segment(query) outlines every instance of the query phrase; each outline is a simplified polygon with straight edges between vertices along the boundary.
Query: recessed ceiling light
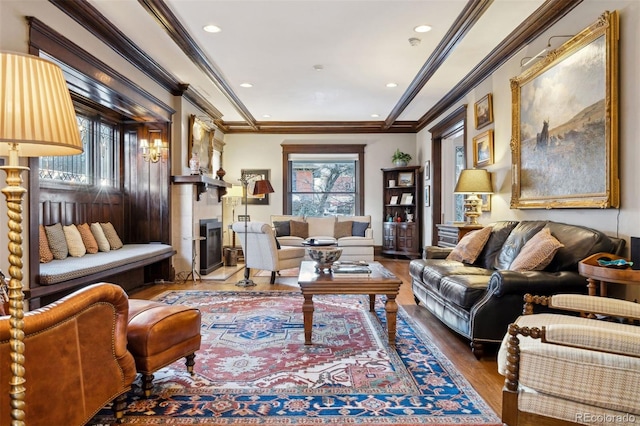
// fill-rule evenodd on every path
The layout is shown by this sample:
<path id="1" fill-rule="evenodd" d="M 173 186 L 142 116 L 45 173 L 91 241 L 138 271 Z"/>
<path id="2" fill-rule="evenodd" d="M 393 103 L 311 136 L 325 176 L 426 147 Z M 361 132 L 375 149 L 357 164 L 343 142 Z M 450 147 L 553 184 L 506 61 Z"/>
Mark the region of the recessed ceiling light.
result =
<path id="1" fill-rule="evenodd" d="M 389 83 L 388 84 L 387 82 L 386 87 L 391 88 L 397 87 L 397 83 L 391 82 Z"/>
<path id="2" fill-rule="evenodd" d="M 379 116 L 379 114 L 374 114 L 376 113 L 370 115 L 372 116 L 370 117 L 374 118 L 378 118 Z"/>
<path id="3" fill-rule="evenodd" d="M 263 114 L 262 117 L 265 118 L 271 118 L 271 115 L 267 114 Z"/>
<path id="4" fill-rule="evenodd" d="M 427 25 L 419 25 L 414 28 L 414 31 L 420 33 L 424 33 L 429 32 L 432 28 L 431 26 Z"/>
<path id="5" fill-rule="evenodd" d="M 244 88 L 250 88 L 254 86 L 250 83 L 246 82 L 245 83 L 241 83 L 240 86 Z"/>
<path id="6" fill-rule="evenodd" d="M 205 25 L 203 28 L 204 31 L 211 33 L 216 33 L 221 32 L 221 28 L 215 25 Z"/>

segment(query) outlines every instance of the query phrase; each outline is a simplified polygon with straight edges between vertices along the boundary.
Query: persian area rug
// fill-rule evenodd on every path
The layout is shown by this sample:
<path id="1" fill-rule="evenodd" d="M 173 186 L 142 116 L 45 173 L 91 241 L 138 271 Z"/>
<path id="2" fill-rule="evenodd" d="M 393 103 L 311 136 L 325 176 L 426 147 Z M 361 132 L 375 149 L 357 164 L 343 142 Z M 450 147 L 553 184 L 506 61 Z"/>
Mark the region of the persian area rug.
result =
<path id="1" fill-rule="evenodd" d="M 202 314 L 202 345 L 196 355 L 195 376 L 188 375 L 183 359 L 155 373 L 153 395 L 148 399 L 143 398 L 138 379 L 128 397 L 124 424 L 141 425 L 169 424 L 192 425 L 313 425 L 323 424 L 412 425 L 427 424 L 450 425 L 501 425 L 500 420 L 468 383 L 431 342 L 421 335 L 419 328 L 400 306 L 398 314 L 396 349 L 390 348 L 386 340 L 385 315 L 381 300 L 375 314 L 368 312 L 368 299 L 363 296 L 314 296 L 313 345 L 305 346 L 302 309 L 303 299 L 299 292 L 224 292 L 185 290 L 164 292 L 157 300 L 172 304 L 181 304 L 198 307 Z M 115 419 L 107 406 L 88 424 L 95 425 L 112 424 Z"/>
<path id="2" fill-rule="evenodd" d="M 276 279 L 278 276 L 287 277 L 297 277 L 299 274 L 299 268 L 291 268 L 289 269 L 285 269 L 280 271 L 280 275 L 276 275 Z M 260 270 L 256 272 L 254 276 L 263 277 L 270 277 L 271 275 L 271 271 L 264 270 Z"/>

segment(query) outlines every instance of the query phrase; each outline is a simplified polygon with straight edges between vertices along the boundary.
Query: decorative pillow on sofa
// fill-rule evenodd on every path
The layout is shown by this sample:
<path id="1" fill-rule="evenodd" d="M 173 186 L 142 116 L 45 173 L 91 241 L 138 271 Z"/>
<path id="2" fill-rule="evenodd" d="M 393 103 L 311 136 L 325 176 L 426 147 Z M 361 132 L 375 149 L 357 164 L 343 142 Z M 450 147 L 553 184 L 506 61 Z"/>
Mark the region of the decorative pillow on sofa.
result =
<path id="1" fill-rule="evenodd" d="M 75 257 L 83 257 L 86 253 L 86 248 L 83 243 L 82 238 L 75 224 L 70 224 L 72 225 L 63 226 L 63 230 L 67 244 L 70 256 Z"/>
<path id="2" fill-rule="evenodd" d="M 365 237 L 366 230 L 367 230 L 369 226 L 369 222 L 358 222 L 354 221 L 353 223 L 351 235 L 356 236 Z"/>
<path id="3" fill-rule="evenodd" d="M 352 227 L 354 222 L 350 221 L 337 221 L 334 225 L 334 230 L 333 232 L 334 238 L 338 239 L 339 238 L 352 236 Z"/>
<path id="4" fill-rule="evenodd" d="M 542 270 L 551 263 L 557 251 L 565 246 L 553 237 L 549 228 L 545 227 L 538 232 L 528 241 L 527 241 L 510 266 L 509 269 L 513 271 L 537 271 Z"/>
<path id="5" fill-rule="evenodd" d="M 294 221 L 290 221 L 290 235 L 292 236 L 296 236 L 305 239 L 309 237 L 308 227 L 308 223 L 304 222 Z"/>
<path id="6" fill-rule="evenodd" d="M 463 236 L 446 259 L 457 261 L 469 264 L 473 264 L 482 251 L 491 234 L 492 227 L 488 226 L 481 229 L 469 232 Z"/>
<path id="7" fill-rule="evenodd" d="M 53 260 L 53 254 L 50 249 L 45 229 L 43 225 L 39 225 L 39 253 L 40 263 L 47 263 Z"/>
<path id="8" fill-rule="evenodd" d="M 274 221 L 273 223 L 275 231 L 276 237 L 286 236 L 290 236 L 291 235 L 290 222 L 292 221 Z"/>
<path id="9" fill-rule="evenodd" d="M 102 227 L 104 234 L 106 238 L 109 243 L 111 250 L 116 250 L 122 248 L 123 244 L 116 231 L 113 225 L 109 222 L 105 223 L 100 223 L 101 228 Z"/>
<path id="10" fill-rule="evenodd" d="M 97 253 L 99 249 L 98 244 L 87 222 L 76 226 L 80 234 L 87 253 L 92 254 Z"/>
<path id="11" fill-rule="evenodd" d="M 100 252 L 106 252 L 110 251 L 110 245 L 104 233 L 103 229 L 99 223 L 95 222 L 90 225 L 91 231 L 97 243 Z"/>
<path id="12" fill-rule="evenodd" d="M 54 258 L 59 260 L 64 259 L 68 257 L 68 248 L 62 225 L 59 223 L 49 226 L 45 226 L 45 233 L 46 233 L 49 246 Z"/>

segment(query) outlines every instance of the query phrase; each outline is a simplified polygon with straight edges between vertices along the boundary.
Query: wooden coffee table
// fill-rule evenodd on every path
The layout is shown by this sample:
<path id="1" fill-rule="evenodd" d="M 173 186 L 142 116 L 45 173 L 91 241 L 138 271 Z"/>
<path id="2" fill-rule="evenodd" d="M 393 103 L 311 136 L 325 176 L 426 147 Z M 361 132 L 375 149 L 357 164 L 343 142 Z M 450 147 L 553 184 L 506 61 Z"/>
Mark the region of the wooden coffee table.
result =
<path id="1" fill-rule="evenodd" d="M 305 345 L 311 345 L 314 306 L 313 301 L 313 295 L 332 294 L 369 294 L 370 311 L 374 312 L 376 295 L 387 295 L 385 306 L 389 345 L 395 348 L 396 322 L 398 306 L 396 300 L 402 281 L 376 261 L 369 264 L 372 271 L 370 277 L 361 278 L 347 277 L 335 277 L 330 272 L 316 273 L 314 261 L 303 261 L 301 265 L 298 280 L 304 299 L 303 308 Z"/>

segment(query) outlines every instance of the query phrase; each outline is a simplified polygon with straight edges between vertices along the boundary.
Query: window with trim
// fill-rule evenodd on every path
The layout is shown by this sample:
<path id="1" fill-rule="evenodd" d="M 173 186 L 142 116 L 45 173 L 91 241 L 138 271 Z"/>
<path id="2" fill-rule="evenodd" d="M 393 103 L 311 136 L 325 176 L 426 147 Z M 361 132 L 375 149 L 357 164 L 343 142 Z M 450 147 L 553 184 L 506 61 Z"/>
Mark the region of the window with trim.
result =
<path id="1" fill-rule="evenodd" d="M 340 152 L 336 152 L 329 146 L 305 146 L 282 148 L 285 153 L 285 170 L 287 194 L 284 203 L 284 211 L 288 214 L 317 217 L 343 215 L 348 216 L 361 215 L 363 208 L 363 181 L 362 177 L 363 163 L 363 145 L 340 145 Z"/>
<path id="2" fill-rule="evenodd" d="M 99 115 L 93 115 L 82 112 L 76 111 L 77 120 L 83 147 L 83 153 L 71 156 L 48 156 L 40 158 L 39 176 L 41 181 L 54 183 L 119 188 L 119 175 L 120 127 L 118 123 L 111 122 Z"/>

